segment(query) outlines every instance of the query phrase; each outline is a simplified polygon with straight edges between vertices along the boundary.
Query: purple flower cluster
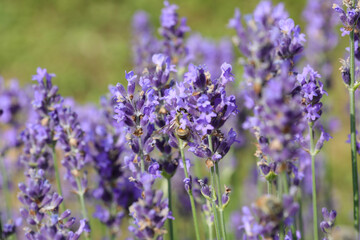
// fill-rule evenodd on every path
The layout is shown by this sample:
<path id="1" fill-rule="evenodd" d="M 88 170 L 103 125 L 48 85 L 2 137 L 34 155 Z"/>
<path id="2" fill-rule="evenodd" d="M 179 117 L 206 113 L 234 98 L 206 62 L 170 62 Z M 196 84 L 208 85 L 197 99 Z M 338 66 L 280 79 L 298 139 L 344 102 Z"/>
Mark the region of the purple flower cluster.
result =
<path id="1" fill-rule="evenodd" d="M 338 42 L 338 36 L 335 30 L 335 28 L 338 23 L 337 17 L 333 14 L 331 6 L 327 0 L 308 0 L 307 5 L 303 12 L 303 16 L 307 24 L 306 29 L 305 28 L 308 41 L 305 50 L 306 61 L 316 69 L 318 69 L 323 77 L 325 85 L 329 87 L 333 85 L 332 73 L 333 69 L 330 59 L 329 54 L 335 47 Z"/>
<path id="2" fill-rule="evenodd" d="M 237 34 L 234 38 L 235 44 L 239 49 L 244 57 L 241 61 L 244 67 L 244 78 L 248 81 L 251 86 L 248 88 L 252 88 L 253 94 L 258 95 L 261 93 L 261 88 L 264 83 L 276 73 L 278 68 L 276 58 L 278 58 L 277 50 L 279 42 L 277 41 L 281 38 L 282 34 L 279 28 L 279 22 L 282 20 L 287 19 L 288 15 L 284 10 L 283 3 L 273 7 L 270 1 L 262 1 L 256 8 L 253 15 L 246 18 L 245 26 L 243 25 L 240 11 L 236 8 L 234 18 L 229 21 L 229 27 L 235 29 Z M 251 46 L 247 43 L 252 42 Z M 286 34 L 290 34 L 289 30 Z"/>
<path id="3" fill-rule="evenodd" d="M 34 92 L 34 98 L 32 102 L 33 108 L 36 112 L 36 116 L 33 121 L 28 121 L 26 128 L 21 135 L 24 146 L 23 154 L 21 157 L 21 161 L 26 165 L 33 168 L 47 169 L 51 166 L 53 157 L 53 150 L 55 145 L 54 132 L 58 122 L 57 109 L 62 101 L 62 97 L 57 93 L 58 88 L 52 84 L 52 78 L 56 75 L 52 74 L 49 74 L 46 69 L 37 68 L 37 74 L 31 78 L 39 83 L 33 86 Z"/>
<path id="4" fill-rule="evenodd" d="M 239 229 L 242 234 L 243 239 L 254 239 L 268 238 L 277 239 L 279 235 L 280 226 L 284 226 L 286 228 L 291 226 L 293 222 L 293 218 L 299 209 L 299 205 L 294 201 L 293 196 L 289 195 L 284 195 L 282 200 L 270 195 L 266 195 L 259 198 L 251 207 L 242 207 L 241 224 Z"/>
<path id="5" fill-rule="evenodd" d="M 0 237 L 4 238 L 2 239 L 6 239 L 8 238 L 14 234 L 15 234 L 16 230 L 16 226 L 15 225 L 12 221 L 9 221 L 2 226 L 0 226 L 1 229 L 2 227 L 2 232 L 0 232 Z"/>
<path id="6" fill-rule="evenodd" d="M 185 36 L 190 30 L 186 23 L 186 18 L 179 18 L 177 11 L 178 10 L 178 6 L 174 4 L 170 4 L 168 1 L 164 1 L 164 7 L 161 12 L 160 19 L 160 24 L 161 26 L 158 30 L 162 38 L 161 40 L 157 39 L 154 34 L 146 12 L 139 12 L 133 16 L 133 31 L 134 45 L 133 49 L 135 65 L 136 66 L 135 73 L 141 73 L 145 68 L 152 66 L 152 59 L 153 55 L 161 53 L 169 57 L 172 64 L 176 64 L 185 67 L 188 63 L 188 50 L 186 45 Z"/>
<path id="7" fill-rule="evenodd" d="M 81 127 L 76 113 L 72 111 L 71 107 L 65 107 L 61 106 L 57 108 L 58 120 L 58 124 L 55 129 L 54 137 L 57 141 L 61 147 L 64 153 L 64 157 L 61 162 L 63 166 L 67 169 L 67 173 L 64 177 L 69 181 L 70 181 L 73 187 L 77 191 L 86 191 L 87 185 L 87 178 L 86 173 L 83 169 L 87 163 L 85 156 L 85 150 L 86 144 L 84 140 L 84 132 Z M 81 187 L 79 184 L 76 179 L 81 179 Z"/>
<path id="8" fill-rule="evenodd" d="M 17 80 L 11 80 L 7 86 L 5 86 L 4 79 L 0 78 L 0 112 L 1 110 L 0 118 L 0 122 L 2 129 L 2 134 L 1 132 L 2 139 L 7 140 L 2 142 L 3 145 L 0 146 L 2 155 L 7 151 L 7 149 L 19 146 L 21 142 L 18 135 L 24 123 L 27 119 L 29 112 L 28 110 L 29 106 L 29 97 L 27 91 L 21 88 Z"/>
<path id="9" fill-rule="evenodd" d="M 143 197 L 138 199 L 138 201 L 132 204 L 129 209 L 130 213 L 134 220 L 134 226 L 130 226 L 129 230 L 134 233 L 135 236 L 140 239 L 154 239 L 161 240 L 166 231 L 163 227 L 167 219 L 174 219 L 171 212 L 168 207 L 168 201 L 163 199 L 163 192 L 159 190 L 153 190 L 154 180 L 155 180 L 153 175 L 147 173 L 143 173 L 139 180 L 135 180 L 135 184 L 143 191 Z"/>
<path id="10" fill-rule="evenodd" d="M 128 179 L 128 174 L 124 168 L 121 159 L 126 153 L 125 135 L 123 130 L 113 118 L 113 104 L 109 97 L 101 97 L 101 109 L 94 106 L 87 106 L 79 108 L 79 119 L 82 128 L 86 133 L 85 137 L 86 147 L 86 158 L 93 164 L 97 174 L 98 179 L 98 183 L 92 194 L 95 199 L 100 200 L 102 204 L 97 205 L 93 216 L 108 226 L 111 230 L 111 234 L 115 235 L 118 232 L 121 221 L 124 216 L 124 211 L 118 208 L 120 207 L 126 209 L 135 201 L 140 197 L 140 192 Z"/>
<path id="11" fill-rule="evenodd" d="M 331 210 L 330 212 L 325 208 L 322 209 L 323 220 L 320 224 L 320 227 L 325 236 L 324 240 L 330 239 L 327 237 L 331 236 L 332 231 L 334 227 L 335 221 L 337 214 L 335 210 Z"/>
<path id="12" fill-rule="evenodd" d="M 244 66 L 244 77 L 246 81 L 244 85 L 243 96 L 245 106 L 253 111 L 254 116 L 249 116 L 242 126 L 246 129 L 250 129 L 254 132 L 259 144 L 259 150 L 256 155 L 261 158 L 265 157 L 267 162 L 272 161 L 278 162 L 291 161 L 298 156 L 299 148 L 295 140 L 299 134 L 301 135 L 304 128 L 302 121 L 302 110 L 298 107 L 299 97 L 291 95 L 292 91 L 295 86 L 296 80 L 295 74 L 293 71 L 297 56 L 302 52 L 305 39 L 299 28 L 285 11 L 283 5 L 272 6 L 271 2 L 267 1 L 262 1 L 255 10 L 253 15 L 246 17 L 245 27 L 242 23 L 240 12 L 236 10 L 234 18 L 230 20 L 229 27 L 234 28 L 237 33 L 237 37 L 236 44 L 244 56 L 241 60 Z"/>
<path id="13" fill-rule="evenodd" d="M 343 1 L 343 5 L 348 9 L 346 11 L 341 7 L 337 4 L 333 4 L 333 8 L 336 13 L 338 13 L 340 19 L 344 27 L 339 30 L 342 32 L 342 36 L 349 35 L 352 30 L 354 29 L 358 29 L 360 28 L 360 24 L 358 20 L 360 16 L 358 6 L 353 6 L 352 1 Z"/>
<path id="14" fill-rule="evenodd" d="M 162 85 L 167 83 L 170 72 L 173 71 L 172 67 L 163 55 L 153 55 L 153 61 L 156 65 L 155 74 L 146 73 L 139 78 L 140 91 L 134 96 L 137 77 L 132 71 L 126 74 L 126 78 L 128 82 L 127 92 L 121 83 L 116 86 L 109 89 L 117 103 L 115 107 L 115 119 L 124 126 L 129 135 L 128 138 L 129 144 L 133 153 L 137 155 L 134 161 L 140 164 L 142 168 L 145 168 L 145 159 L 148 163 L 151 160 L 149 155 L 154 149 L 155 141 L 152 136 L 152 135 L 155 130 L 155 125 L 157 118 L 156 111 L 156 107 L 159 103 L 159 92 L 155 88 L 161 89 Z M 163 66 L 165 66 L 165 71 L 161 70 Z M 153 87 L 152 82 L 158 87 Z"/>
<path id="15" fill-rule="evenodd" d="M 292 19 L 288 18 L 288 15 L 284 8 L 283 4 L 279 4 L 273 7 L 270 1 L 261 1 L 252 15 L 245 17 L 245 26 L 242 22 L 242 18 L 239 9 L 236 10 L 234 18 L 229 21 L 229 27 L 235 29 L 237 34 L 234 41 L 245 58 L 239 59 L 244 67 L 244 77 L 246 81 L 245 94 L 244 98 L 246 107 L 253 109 L 262 95 L 262 90 L 269 80 L 279 74 L 284 62 L 286 62 L 291 66 L 288 71 L 292 71 L 297 56 L 302 52 L 305 39 L 305 35 L 300 32 L 300 27 L 294 23 Z"/>
<path id="16" fill-rule="evenodd" d="M 153 28 L 149 20 L 149 17 L 147 13 L 142 11 L 138 11 L 133 17 L 132 25 L 133 31 L 133 45 L 132 43 L 133 48 L 134 66 L 136 66 L 135 72 L 140 73 L 147 67 L 151 64 L 153 55 L 160 52 L 161 46 L 160 42 L 155 38 Z"/>
<path id="17" fill-rule="evenodd" d="M 349 35 L 352 30 L 354 30 L 354 56 L 359 62 L 360 58 L 360 53 L 359 42 L 360 36 L 359 32 L 360 28 L 360 22 L 358 21 L 360 17 L 360 12 L 359 3 L 355 6 L 353 6 L 352 1 L 343 1 L 343 6 L 347 8 L 346 12 L 342 7 L 341 7 L 337 4 L 333 4 L 333 9 L 337 14 L 343 25 L 343 28 L 339 29 L 342 33 L 342 37 L 343 36 Z M 342 63 L 343 67 L 341 69 L 344 81 L 348 84 L 347 78 L 345 77 L 344 79 L 344 75 L 346 75 L 346 61 L 342 60 L 343 61 Z"/>
<path id="18" fill-rule="evenodd" d="M 73 233 L 70 229 L 76 222 L 75 217 L 70 217 L 72 211 L 68 210 L 62 213 L 59 213 L 59 205 L 63 202 L 63 197 L 58 195 L 56 192 L 51 193 L 51 185 L 45 177 L 45 172 L 42 170 L 29 169 L 28 173 L 26 174 L 27 184 L 23 183 L 18 184 L 21 192 L 19 195 L 19 199 L 24 207 L 20 209 L 20 213 L 28 225 L 25 229 L 25 237 L 30 240 L 41 239 L 51 239 L 49 238 L 74 240 L 79 239 L 83 232 L 89 232 L 90 230 L 85 220 L 81 220 L 77 231 Z"/>
<path id="19" fill-rule="evenodd" d="M 321 99 L 323 95 L 328 93 L 323 89 L 323 83 L 318 79 L 322 76 L 308 65 L 303 69 L 303 72 L 297 75 L 297 80 L 299 85 L 300 85 L 298 90 L 302 98 L 302 104 L 304 105 L 305 117 L 308 121 L 313 122 L 319 119 L 322 113 L 322 104 Z"/>
<path id="20" fill-rule="evenodd" d="M 222 63 L 226 62 L 231 64 L 234 58 L 233 53 L 233 48 L 232 44 L 230 40 L 226 38 L 221 39 L 219 42 L 216 42 L 201 36 L 200 34 L 192 34 L 187 40 L 186 44 L 188 51 L 188 56 L 189 62 L 196 64 L 202 64 L 206 65 L 207 69 L 213 77 L 219 77 L 221 74 L 221 70 L 219 67 Z"/>
<path id="21" fill-rule="evenodd" d="M 289 66 L 284 65 L 279 76 L 268 81 L 267 86 L 263 91 L 262 102 L 254 108 L 254 116 L 249 118 L 243 125 L 246 129 L 251 129 L 254 133 L 259 143 L 259 148 L 256 155 L 261 158 L 266 158 L 268 162 L 274 161 L 278 163 L 289 163 L 299 156 L 300 149 L 296 140 L 302 133 L 305 129 L 306 126 L 303 120 L 303 109 L 298 107 L 300 100 L 298 96 L 292 94 L 296 81 L 296 77 L 293 75 L 288 75 Z"/>
<path id="22" fill-rule="evenodd" d="M 227 96 L 225 88 L 228 83 L 234 80 L 231 65 L 224 63 L 221 67 L 221 76 L 217 79 L 211 79 L 209 73 L 203 67 L 189 66 L 189 70 L 184 76 L 184 82 L 177 83 L 175 87 L 167 90 L 164 97 L 166 102 L 165 106 L 169 113 L 167 120 L 167 125 L 175 127 L 175 132 L 171 135 L 173 138 L 178 137 L 189 142 L 190 150 L 197 156 L 203 158 L 212 158 L 213 161 L 218 161 L 228 152 L 230 147 L 236 141 L 236 133 L 231 129 L 226 137 L 220 130 L 229 117 L 237 112 L 237 108 L 234 95 Z M 210 151 L 205 135 L 213 135 L 213 152 Z"/>
<path id="23" fill-rule="evenodd" d="M 164 39 L 162 43 L 164 47 L 164 54 L 171 57 L 171 62 L 174 64 L 178 64 L 181 66 L 185 66 L 187 62 L 182 62 L 182 60 L 187 59 L 183 57 L 187 54 L 187 50 L 185 46 L 184 36 L 190 29 L 186 23 L 186 18 L 179 19 L 177 11 L 178 7 L 177 5 L 171 4 L 167 1 L 163 1 L 165 6 L 162 10 L 160 18 L 161 28 L 160 26 L 159 32 Z"/>
<path id="24" fill-rule="evenodd" d="M 316 193 L 324 187 L 315 183 L 323 181 L 323 166 L 315 158 L 325 142 L 331 138 L 319 120 L 325 110 L 322 100 L 326 92 L 319 73 L 307 65 L 299 71 L 303 52 L 318 55 L 309 61 L 323 72 L 326 80 L 330 78 L 330 61 L 324 52 L 334 49 L 337 39 L 333 31 L 335 20 L 323 0 L 314 0 L 308 4 L 303 16 L 309 23 L 306 34 L 311 38 L 305 51 L 305 35 L 289 16 L 282 3 L 274 5 L 269 1 L 261 1 L 252 14 L 242 16 L 238 9 L 227 25 L 237 31 L 233 41 L 241 54 L 238 62 L 243 68 L 243 81 L 237 86 L 234 70 L 234 52 L 228 37 L 215 41 L 196 33 L 187 37 L 190 30 L 185 19 L 178 15 L 178 6 L 165 1 L 160 18 L 159 39 L 145 11 L 136 13 L 133 19 L 133 71 L 125 72 L 126 86 L 119 83 L 115 86 L 109 86 L 109 93 L 101 98 L 99 106 L 90 104 L 80 105 L 70 98 L 62 98 L 52 80 L 55 75 L 39 67 L 33 78 L 37 83 L 33 88 L 32 109 L 26 110 L 29 103 L 28 93 L 13 82 L 8 89 L 0 85 L 0 128 L 10 132 L 2 134 L 2 138 L 10 141 L 0 143 L 1 155 L 12 154 L 17 158 L 19 145 L 24 144 L 19 161 L 25 169 L 26 183 L 20 183 L 18 198 L 22 205 L 20 212 L 23 222 L 17 221 L 3 224 L 4 216 L 0 220 L 0 239 L 7 238 L 21 227 L 24 231 L 25 239 L 34 240 L 53 239 L 66 240 L 101 238 L 112 239 L 119 238 L 126 227 L 134 238 L 146 240 L 168 238 L 174 240 L 178 219 L 187 219 L 192 213 L 192 226 L 197 240 L 202 239 L 204 234 L 197 226 L 206 223 L 208 239 L 230 239 L 232 235 L 227 228 L 229 222 L 225 208 L 229 205 L 231 189 L 225 185 L 224 190 L 220 175 L 226 174 L 231 184 L 245 178 L 243 193 L 246 203 L 241 212 L 233 216 L 233 229 L 237 239 L 257 240 L 262 239 L 287 240 L 309 238 L 308 216 L 313 212 L 314 240 L 319 236 L 317 229 L 316 204 L 331 198 L 316 198 Z M 231 150 L 234 143 L 239 142 L 239 132 L 249 130 L 255 137 L 257 164 L 253 164 L 248 176 L 235 172 L 242 161 L 237 158 L 245 155 Z M 359 35 L 359 6 L 353 6 L 352 0 L 343 0 L 346 11 L 337 5 L 333 6 L 344 26 L 343 35 L 352 34 L 354 28 L 356 57 L 360 60 Z M 336 213 L 323 208 L 324 220 L 319 224 L 326 240 L 332 238 Z M 350 88 L 350 61 L 342 61 L 341 74 L 350 91 L 356 90 L 360 83 Z M 83 220 L 77 221 L 73 216 L 81 213 L 73 208 L 71 192 L 77 195 Z M 11 187 L 2 171 L 1 197 Z M 90 215 L 101 223 L 101 231 L 96 227 L 90 236 Z M 179 217 L 174 218 L 173 210 L 176 205 Z M 307 200 L 312 197 L 313 208 L 309 208 Z M 6 218 L 16 219 L 16 215 L 7 213 Z M 57 191 L 52 190 L 52 181 L 57 183 Z M 243 142 L 251 142 L 244 133 Z M 356 150 L 360 153 L 360 143 L 356 143 Z M 15 137 L 21 128 L 21 139 Z M 163 184 L 167 184 L 167 191 L 162 191 Z M 202 218 L 196 217 L 201 208 Z M 196 239 L 188 233 L 185 238 Z M 61 166 L 57 161 L 57 156 L 61 158 Z M 230 154 L 232 162 L 225 159 Z"/>

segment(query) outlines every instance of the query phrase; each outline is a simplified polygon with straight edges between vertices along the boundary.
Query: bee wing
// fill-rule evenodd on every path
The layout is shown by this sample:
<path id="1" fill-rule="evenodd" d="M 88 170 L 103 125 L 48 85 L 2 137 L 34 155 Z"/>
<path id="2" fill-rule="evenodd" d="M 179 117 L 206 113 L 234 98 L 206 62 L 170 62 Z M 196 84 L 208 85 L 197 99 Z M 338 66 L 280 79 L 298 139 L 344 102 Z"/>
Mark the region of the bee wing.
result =
<path id="1" fill-rule="evenodd" d="M 172 130 L 172 129 L 175 125 L 176 123 L 176 119 L 173 120 L 168 124 L 153 132 L 152 136 L 155 137 L 159 137 L 165 133 L 167 133 Z"/>

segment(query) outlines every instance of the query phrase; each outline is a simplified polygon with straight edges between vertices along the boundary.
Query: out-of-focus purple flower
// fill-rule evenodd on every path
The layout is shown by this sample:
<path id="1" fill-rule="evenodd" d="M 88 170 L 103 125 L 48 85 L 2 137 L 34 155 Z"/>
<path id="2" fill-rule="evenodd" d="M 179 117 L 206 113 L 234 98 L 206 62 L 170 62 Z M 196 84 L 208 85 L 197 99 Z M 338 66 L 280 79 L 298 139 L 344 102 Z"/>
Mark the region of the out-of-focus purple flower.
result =
<path id="1" fill-rule="evenodd" d="M 344 6 L 348 9 L 346 11 L 341 7 L 337 4 L 333 4 L 332 8 L 338 15 L 344 27 L 340 29 L 342 33 L 342 36 L 349 35 L 353 28 L 354 29 L 359 29 L 359 24 L 358 20 L 360 16 L 359 12 L 356 8 L 351 5 L 353 4 L 346 4 L 347 1 L 343 1 Z"/>
<path id="2" fill-rule="evenodd" d="M 322 113 L 322 105 L 321 100 L 323 95 L 328 93 L 323 89 L 323 83 L 319 79 L 321 76 L 308 65 L 303 69 L 303 72 L 297 75 L 297 80 L 300 87 L 299 92 L 302 98 L 302 103 L 304 106 L 304 110 L 306 119 L 310 122 L 314 122 L 319 119 Z"/>
<path id="3" fill-rule="evenodd" d="M 187 50 L 185 44 L 184 36 L 190 29 L 186 23 L 186 18 L 179 19 L 177 11 L 178 7 L 177 5 L 171 4 L 167 1 L 164 1 L 164 7 L 161 14 L 160 19 L 161 27 L 159 28 L 159 32 L 163 38 L 162 44 L 164 49 L 163 53 L 171 58 L 171 63 L 175 64 L 179 64 L 181 66 L 185 66 L 187 63 L 183 61 L 187 59 L 185 57 Z"/>
<path id="4" fill-rule="evenodd" d="M 185 191 L 189 191 L 188 192 L 192 190 L 192 178 L 190 175 L 189 178 L 186 178 L 183 180 L 185 189 L 187 190 Z"/>
<path id="5" fill-rule="evenodd" d="M 333 138 L 332 137 L 329 133 L 326 132 L 322 126 L 320 126 L 320 132 L 321 130 L 320 136 L 316 144 L 316 148 L 315 146 L 316 151 L 320 151 L 323 146 L 323 145 L 325 141 L 328 141 Z"/>
<path id="6" fill-rule="evenodd" d="M 86 143 L 84 139 L 84 132 L 81 127 L 78 119 L 78 115 L 69 107 L 59 105 L 56 110 L 58 117 L 58 124 L 55 129 L 55 138 L 65 154 L 64 158 L 61 162 L 63 166 L 67 169 L 67 173 L 65 177 L 72 185 L 75 190 L 81 192 L 85 191 L 87 187 L 87 175 L 85 171 L 84 173 L 84 168 L 87 163 L 85 156 L 86 150 Z M 81 179 L 81 184 L 79 185 L 76 179 Z"/>
<path id="7" fill-rule="evenodd" d="M 325 235 L 325 240 L 330 239 L 329 237 L 331 236 L 335 223 L 335 221 L 337 214 L 335 210 L 328 211 L 327 208 L 322 208 L 323 221 L 320 223 L 320 227 L 322 231 Z"/>
<path id="8" fill-rule="evenodd" d="M 265 156 L 278 163 L 290 163 L 300 155 L 298 155 L 301 150 L 296 140 L 298 136 L 302 134 L 306 127 L 305 121 L 303 121 L 303 111 L 299 104 L 301 100 L 299 96 L 296 95 L 292 96 L 292 92 L 295 86 L 296 80 L 294 75 L 288 75 L 289 67 L 286 63 L 283 67 L 280 75 L 268 81 L 267 85 L 263 90 L 262 98 L 254 109 L 254 118 L 251 118 L 243 125 L 252 130 L 258 141 L 258 150 L 256 154 L 258 157 Z"/>
<path id="9" fill-rule="evenodd" d="M 88 105 L 84 106 L 77 106 L 76 109 L 79 114 L 79 121 L 85 133 L 84 138 L 86 145 L 85 151 L 87 160 L 93 164 L 97 174 L 98 183 L 92 192 L 92 196 L 103 204 L 97 205 L 93 217 L 98 219 L 109 228 L 113 237 L 120 233 L 120 225 L 125 213 L 122 209 L 127 209 L 130 205 L 140 197 L 141 193 L 128 179 L 131 173 L 123 168 L 122 157 L 129 153 L 126 149 L 125 131 L 123 127 L 113 119 L 114 103 L 108 95 L 107 97 L 102 97 L 100 102 L 101 106 L 97 107 Z"/>
<path id="10" fill-rule="evenodd" d="M 345 60 L 341 59 L 340 61 L 342 65 L 340 68 L 342 78 L 345 84 L 348 85 L 350 84 L 350 69 L 349 60 Z"/>
<path id="11" fill-rule="evenodd" d="M 51 166 L 53 157 L 52 146 L 51 147 L 52 141 L 51 132 L 49 128 L 40 124 L 36 123 L 37 124 L 28 124 L 25 130 L 21 134 L 21 138 L 24 144 L 23 154 L 21 155 L 20 160 L 24 163 L 30 167 L 35 167 L 43 169 L 47 169 Z"/>
<path id="12" fill-rule="evenodd" d="M 25 232 L 25 237 L 28 239 L 47 239 L 56 237 L 56 239 L 78 240 L 83 232 L 88 232 L 87 223 L 85 220 L 81 220 L 80 228 L 74 234 L 70 229 L 75 222 L 75 218 L 69 216 L 71 213 L 69 209 L 60 214 L 59 211 L 59 206 L 64 199 L 55 192 L 51 194 L 51 185 L 45 177 L 43 170 L 39 170 L 29 169 L 26 175 L 27 179 L 27 184 L 23 183 L 18 184 L 21 192 L 18 197 L 23 206 L 20 210 L 22 216 L 28 225 L 24 228 Z"/>
<path id="13" fill-rule="evenodd" d="M 2 237 L 0 234 L 0 237 L 6 239 L 12 235 L 15 234 L 16 230 L 16 226 L 14 222 L 10 221 L 8 221 L 8 222 L 3 225 L 4 226 L 0 226 L 1 227 L 2 227 Z"/>
<path id="14" fill-rule="evenodd" d="M 152 189 L 154 182 L 153 176 L 147 173 L 143 173 L 138 181 L 139 186 L 143 191 L 143 197 L 138 199 L 138 201 L 132 204 L 129 209 L 131 215 L 134 221 L 132 226 L 129 226 L 129 231 L 133 232 L 135 236 L 140 239 L 151 239 L 155 237 L 160 238 L 167 232 L 164 228 L 164 224 L 167 219 L 173 219 L 172 214 L 169 210 L 168 205 L 168 201 L 163 199 L 163 192 L 159 190 L 154 190 Z"/>
<path id="15" fill-rule="evenodd" d="M 327 0 L 308 0 L 307 5 L 303 12 L 303 17 L 307 23 L 306 28 L 306 32 L 308 41 L 305 50 L 305 54 L 306 60 L 310 65 L 319 70 L 324 80 L 324 84 L 328 87 L 332 86 L 332 70 L 331 57 L 327 55 L 334 49 L 338 41 L 338 36 L 335 30 L 335 28 L 338 23 L 337 16 L 333 12 L 331 5 Z"/>
<path id="16" fill-rule="evenodd" d="M 134 64 L 136 73 L 141 73 L 152 61 L 152 56 L 157 53 L 161 52 L 160 43 L 155 37 L 152 25 L 150 23 L 149 17 L 147 13 L 142 11 L 138 11 L 140 12 L 135 13 L 133 17 L 132 27 L 133 29 L 133 52 Z"/>
<path id="17" fill-rule="evenodd" d="M 188 51 L 188 56 L 187 54 L 188 61 L 196 65 L 201 64 L 205 65 L 210 73 L 212 77 L 219 77 L 221 74 L 221 70 L 218 66 L 225 62 L 232 64 L 234 56 L 233 55 L 233 49 L 231 41 L 228 39 L 224 38 L 217 42 L 211 40 L 201 36 L 200 34 L 193 34 L 188 38 L 186 43 Z"/>
<path id="18" fill-rule="evenodd" d="M 37 84 L 33 86 L 34 92 L 34 98 L 32 102 L 33 108 L 36 113 L 36 117 L 27 123 L 25 130 L 21 134 L 21 138 L 24 144 L 24 148 L 23 153 L 20 159 L 22 163 L 32 168 L 37 167 L 44 169 L 48 169 L 52 162 L 54 144 L 57 142 L 54 138 L 55 130 L 58 124 L 58 115 L 56 110 L 64 99 L 57 93 L 58 88 L 52 84 L 52 78 L 56 75 L 47 73 L 46 69 L 37 68 L 37 75 L 33 75 L 33 80 L 37 80 Z"/>
<path id="19" fill-rule="evenodd" d="M 302 108 L 298 108 L 301 98 L 292 94 L 296 81 L 294 69 L 302 51 L 306 36 L 300 31 L 300 27 L 289 18 L 283 4 L 274 5 L 269 1 L 261 1 L 252 14 L 242 18 L 240 11 L 236 9 L 234 18 L 229 21 L 229 27 L 236 30 L 235 44 L 243 55 L 239 62 L 244 66 L 244 83 L 240 84 L 242 88 L 238 99 L 243 99 L 245 106 L 251 110 L 253 114 L 247 117 L 242 124 L 243 128 L 251 130 L 254 134 L 258 142 L 257 156 L 270 166 L 272 162 L 288 164 L 294 166 L 292 162 L 297 159 L 300 151 L 299 146 L 296 140 L 306 128 L 302 115 Z M 292 169 L 289 165 L 287 168 Z"/>
<path id="20" fill-rule="evenodd" d="M 280 230 L 281 232 L 280 225 L 286 225 L 283 227 L 291 226 L 293 219 L 299 208 L 298 204 L 293 200 L 293 196 L 289 195 L 284 195 L 282 200 L 270 195 L 266 195 L 259 198 L 251 207 L 243 207 L 241 217 L 241 224 L 239 227 L 239 235 L 248 240 L 247 236 L 250 239 L 266 238 L 267 237 L 276 238 Z"/>
<path id="21" fill-rule="evenodd" d="M 360 153 L 360 141 L 358 139 L 358 131 L 356 131 L 356 137 L 357 135 L 356 144 L 356 150 L 359 155 Z M 347 143 L 349 143 L 350 145 L 351 141 L 351 133 L 350 135 L 349 133 L 348 138 L 346 142 Z"/>

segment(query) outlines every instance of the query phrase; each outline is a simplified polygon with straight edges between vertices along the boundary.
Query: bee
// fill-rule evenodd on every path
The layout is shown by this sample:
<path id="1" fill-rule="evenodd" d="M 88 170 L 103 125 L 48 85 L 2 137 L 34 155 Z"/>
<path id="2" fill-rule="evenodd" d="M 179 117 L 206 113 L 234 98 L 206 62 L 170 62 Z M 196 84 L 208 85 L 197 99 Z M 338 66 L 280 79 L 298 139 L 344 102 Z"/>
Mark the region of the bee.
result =
<path id="1" fill-rule="evenodd" d="M 186 115 L 190 121 L 192 121 L 192 117 L 191 116 L 187 111 L 187 110 L 183 108 L 179 108 L 175 117 L 169 124 L 164 126 L 155 132 L 154 131 L 154 135 L 160 135 L 165 133 L 174 132 L 177 137 L 185 141 L 189 139 L 191 135 L 198 135 L 192 131 L 191 131 L 189 127 L 187 127 L 184 129 L 180 127 L 180 120 L 183 116 L 183 114 L 187 114 Z"/>
<path id="2" fill-rule="evenodd" d="M 256 201 L 256 207 L 259 209 L 273 221 L 276 222 L 280 221 L 281 215 L 283 211 L 283 206 L 280 200 L 277 198 L 273 196 L 266 195 L 261 197 Z"/>

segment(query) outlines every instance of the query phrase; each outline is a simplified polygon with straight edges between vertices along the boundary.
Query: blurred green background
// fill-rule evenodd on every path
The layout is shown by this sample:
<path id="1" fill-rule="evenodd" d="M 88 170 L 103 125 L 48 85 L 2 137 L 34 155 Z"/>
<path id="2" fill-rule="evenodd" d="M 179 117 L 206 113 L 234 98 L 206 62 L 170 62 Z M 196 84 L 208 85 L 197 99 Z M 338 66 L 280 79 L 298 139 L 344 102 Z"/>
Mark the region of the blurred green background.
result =
<path id="1" fill-rule="evenodd" d="M 115 84 L 119 82 L 124 82 L 124 71 L 132 69 L 131 46 L 131 23 L 132 15 L 138 10 L 144 10 L 148 12 L 155 27 L 159 27 L 159 15 L 163 5 L 163 1 L 137 0 L 107 1 L 93 0 L 63 0 L 59 1 L 39 0 L 34 1 L 0 0 L 0 73 L 5 79 L 18 78 L 23 85 L 31 82 L 31 75 L 35 73 L 38 66 L 46 68 L 57 75 L 54 81 L 59 86 L 61 94 L 65 96 L 72 96 L 80 102 L 92 101 L 96 103 L 100 96 L 106 93 L 108 84 Z M 347 93 L 337 70 L 340 65 L 338 59 L 342 57 L 347 40 L 342 39 L 333 54 L 334 76 L 337 80 L 333 89 L 327 98 L 333 108 L 330 114 L 338 116 L 342 124 L 341 130 L 333 135 L 334 139 L 325 147 L 327 161 L 331 162 L 334 188 L 332 192 L 336 200 L 336 209 L 339 214 L 338 222 L 342 224 L 350 224 L 352 217 L 352 197 L 350 154 L 350 146 L 345 143 L 349 128 L 347 110 Z M 239 7 L 242 13 L 250 13 L 259 1 L 237 0 L 213 0 L 209 1 L 195 0 L 172 0 L 180 7 L 179 14 L 188 18 L 188 24 L 194 32 L 198 32 L 207 37 L 219 38 L 223 36 L 231 36 L 235 33 L 226 27 L 228 21 L 233 15 L 235 7 Z M 306 4 L 306 0 L 285 0 L 285 5 L 292 18 L 305 29 L 301 14 Z M 240 156 L 238 161 L 243 161 L 244 165 L 240 164 L 239 174 L 246 174 L 247 168 L 243 168 L 250 161 L 255 161 L 251 154 L 249 157 Z M 241 81 L 241 69 L 237 66 L 237 79 Z M 233 201 L 232 208 L 241 203 Z"/>

